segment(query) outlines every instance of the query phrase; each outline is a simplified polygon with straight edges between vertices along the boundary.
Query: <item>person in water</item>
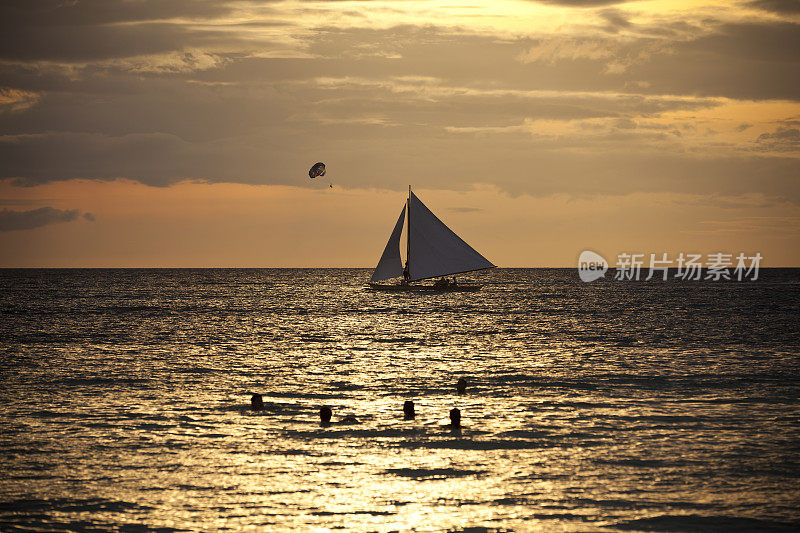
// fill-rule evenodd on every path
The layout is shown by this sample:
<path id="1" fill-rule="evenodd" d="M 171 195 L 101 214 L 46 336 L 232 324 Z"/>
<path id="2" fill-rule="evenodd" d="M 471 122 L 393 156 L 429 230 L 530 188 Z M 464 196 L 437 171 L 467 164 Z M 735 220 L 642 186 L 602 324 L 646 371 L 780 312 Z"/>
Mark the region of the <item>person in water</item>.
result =
<path id="1" fill-rule="evenodd" d="M 320 418 L 320 425 L 324 427 L 330 426 L 332 424 L 331 420 L 332 416 L 332 409 L 327 405 L 321 407 L 319 412 Z M 339 422 L 341 424 L 357 424 L 361 422 L 357 419 L 354 415 L 350 414 L 342 418 Z"/>
<path id="2" fill-rule="evenodd" d="M 453 408 L 450 412 L 449 416 L 451 421 L 450 426 L 455 429 L 461 427 L 461 411 L 457 408 Z"/>
<path id="3" fill-rule="evenodd" d="M 404 414 L 404 419 L 409 420 L 415 419 L 415 409 L 414 402 L 410 400 L 405 400 L 403 408 Z"/>
<path id="4" fill-rule="evenodd" d="M 457 387 L 457 393 L 462 396 L 465 392 L 467 384 L 466 380 L 462 377 L 457 382 L 456 389 Z"/>
<path id="5" fill-rule="evenodd" d="M 251 409 L 254 411 L 262 411 L 265 409 L 263 401 L 262 395 L 256 393 L 252 395 L 251 400 Z"/>
<path id="6" fill-rule="evenodd" d="M 320 421 L 321 426 L 326 427 L 331 424 L 332 411 L 330 407 L 326 405 L 321 407 L 319 413 L 320 417 Z"/>

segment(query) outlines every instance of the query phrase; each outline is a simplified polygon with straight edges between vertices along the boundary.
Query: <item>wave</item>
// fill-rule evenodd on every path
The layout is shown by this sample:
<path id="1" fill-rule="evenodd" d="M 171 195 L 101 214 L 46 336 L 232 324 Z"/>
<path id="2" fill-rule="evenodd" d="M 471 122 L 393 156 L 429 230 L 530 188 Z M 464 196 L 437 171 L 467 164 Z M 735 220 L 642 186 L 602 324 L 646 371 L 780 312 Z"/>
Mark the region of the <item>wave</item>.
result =
<path id="1" fill-rule="evenodd" d="M 654 531 L 714 532 L 725 533 L 740 531 L 796 532 L 800 525 L 800 521 L 791 523 L 746 517 L 689 515 L 662 515 L 653 517 L 617 522 L 613 527 L 623 530 Z"/>
<path id="2" fill-rule="evenodd" d="M 153 381 L 148 378 L 135 378 L 113 377 L 93 377 L 91 378 L 58 378 L 51 381 L 52 384 L 66 386 L 86 386 L 109 385 L 148 385 Z"/>
<path id="3" fill-rule="evenodd" d="M 131 510 L 151 510 L 152 507 L 144 506 L 137 503 L 99 498 L 83 499 L 55 498 L 57 499 L 21 499 L 9 501 L 0 501 L 0 512 L 35 512 L 39 511 L 56 512 L 121 512 Z"/>
<path id="4" fill-rule="evenodd" d="M 385 470 L 384 473 L 391 475 L 410 478 L 417 480 L 445 479 L 449 478 L 470 477 L 481 477 L 489 472 L 485 470 L 474 470 L 450 468 L 391 468 Z"/>
<path id="5" fill-rule="evenodd" d="M 460 450 L 491 451 L 489 450 L 512 450 L 537 449 L 561 446 L 560 443 L 544 441 L 546 440 L 537 441 L 517 440 L 489 441 L 462 439 L 456 439 L 452 440 L 412 441 L 408 441 L 399 443 L 399 447 L 414 449 L 437 449 Z M 585 446 L 586 442 L 580 445 Z"/>

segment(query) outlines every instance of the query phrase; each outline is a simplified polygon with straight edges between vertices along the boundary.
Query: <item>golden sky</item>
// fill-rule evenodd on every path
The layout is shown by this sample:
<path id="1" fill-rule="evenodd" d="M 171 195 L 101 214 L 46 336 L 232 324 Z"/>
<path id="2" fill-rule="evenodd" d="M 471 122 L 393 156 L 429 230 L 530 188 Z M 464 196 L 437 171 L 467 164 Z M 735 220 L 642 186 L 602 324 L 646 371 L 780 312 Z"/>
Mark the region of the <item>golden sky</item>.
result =
<path id="1" fill-rule="evenodd" d="M 432 1 L 13 0 L 0 4 L 0 266 L 242 266 L 375 266 L 411 183 L 422 200 L 468 242 L 499 266 L 574 266 L 582 249 L 599 250 L 612 262 L 617 253 L 762 253 L 764 266 L 800 266 L 800 9 L 794 0 L 711 1 L 499 0 L 480 2 Z M 335 188 L 307 178 L 308 167 L 324 160 Z"/>

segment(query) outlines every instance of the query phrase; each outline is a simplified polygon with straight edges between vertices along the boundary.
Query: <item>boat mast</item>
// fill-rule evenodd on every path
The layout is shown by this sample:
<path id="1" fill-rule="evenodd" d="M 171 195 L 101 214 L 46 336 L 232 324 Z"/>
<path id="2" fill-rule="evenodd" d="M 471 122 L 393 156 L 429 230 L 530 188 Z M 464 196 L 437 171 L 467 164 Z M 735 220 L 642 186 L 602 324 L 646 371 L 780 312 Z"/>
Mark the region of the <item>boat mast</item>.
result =
<path id="1" fill-rule="evenodd" d="M 410 215 L 411 211 L 410 207 L 411 191 L 411 185 L 409 185 L 409 195 L 407 201 L 407 214 L 408 218 L 407 235 L 407 244 L 406 267 L 410 275 L 410 233 L 411 217 Z"/>

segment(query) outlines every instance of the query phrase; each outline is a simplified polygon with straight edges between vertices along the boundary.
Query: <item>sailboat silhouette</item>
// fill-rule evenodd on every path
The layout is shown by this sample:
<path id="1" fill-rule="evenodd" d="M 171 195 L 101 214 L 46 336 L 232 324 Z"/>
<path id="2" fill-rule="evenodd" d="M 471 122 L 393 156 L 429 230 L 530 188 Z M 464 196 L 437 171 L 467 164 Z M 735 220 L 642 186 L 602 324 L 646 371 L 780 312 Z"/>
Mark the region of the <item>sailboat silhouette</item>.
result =
<path id="1" fill-rule="evenodd" d="M 409 185 L 409 195 L 369 283 L 369 287 L 374 290 L 407 291 L 431 290 L 436 291 L 478 291 L 482 285 L 463 285 L 440 280 L 433 285 L 414 284 L 412 282 L 492 268 L 496 267 L 451 230 L 428 209 L 411 190 Z M 400 253 L 400 242 L 402 230 L 407 217 L 407 230 L 406 265 L 404 270 Z M 401 283 L 389 284 L 382 284 L 378 282 L 403 276 Z"/>

